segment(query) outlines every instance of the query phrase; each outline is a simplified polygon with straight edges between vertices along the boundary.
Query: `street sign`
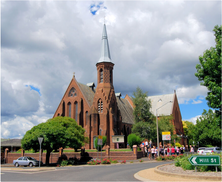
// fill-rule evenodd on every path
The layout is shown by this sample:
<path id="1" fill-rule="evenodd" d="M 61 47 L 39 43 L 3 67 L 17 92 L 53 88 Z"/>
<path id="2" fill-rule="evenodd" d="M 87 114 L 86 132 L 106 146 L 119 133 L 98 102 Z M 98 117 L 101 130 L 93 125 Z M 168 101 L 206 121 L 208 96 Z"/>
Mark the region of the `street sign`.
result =
<path id="1" fill-rule="evenodd" d="M 98 139 L 98 140 L 97 144 L 100 145 L 102 145 L 102 139 Z"/>
<path id="2" fill-rule="evenodd" d="M 171 140 L 171 135 L 162 135 L 162 140 Z"/>
<path id="3" fill-rule="evenodd" d="M 162 135 L 171 135 L 171 132 L 162 132 Z"/>
<path id="4" fill-rule="evenodd" d="M 43 137 L 38 137 L 39 144 L 41 145 L 42 141 L 43 141 Z"/>
<path id="5" fill-rule="evenodd" d="M 200 156 L 192 156 L 189 158 L 189 162 L 193 165 L 198 166 L 198 165 L 211 166 L 220 166 L 220 156 L 212 156 L 214 155 L 208 156 L 202 156 L 198 155 Z"/>
<path id="6" fill-rule="evenodd" d="M 102 136 L 100 135 L 99 134 L 98 139 L 102 139 Z"/>

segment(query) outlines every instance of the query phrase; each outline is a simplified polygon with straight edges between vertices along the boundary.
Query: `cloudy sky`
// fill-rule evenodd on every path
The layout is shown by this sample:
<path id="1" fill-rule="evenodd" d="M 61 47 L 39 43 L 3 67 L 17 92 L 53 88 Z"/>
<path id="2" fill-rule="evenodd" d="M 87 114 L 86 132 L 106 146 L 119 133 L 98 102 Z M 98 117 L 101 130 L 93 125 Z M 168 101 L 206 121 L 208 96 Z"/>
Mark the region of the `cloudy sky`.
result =
<path id="1" fill-rule="evenodd" d="M 114 87 L 116 92 L 121 92 L 123 96 L 130 95 L 139 87 L 150 95 L 171 94 L 176 90 L 183 120 L 195 121 L 195 117 L 202 114 L 203 109 L 208 109 L 205 98 L 207 91 L 194 75 L 196 71 L 195 65 L 199 63 L 198 57 L 207 49 L 215 45 L 213 27 L 221 24 L 221 1 L 184 1 L 180 0 L 174 1 L 101 1 L 54 1 L 50 0 L 42 1 L 9 1 L 1 0 L 1 138 L 20 138 L 32 127 L 52 117 L 58 106 L 68 85 L 72 78 L 74 72 L 78 82 L 83 83 L 96 82 L 96 64 L 100 57 L 102 30 L 105 16 L 112 61 L 114 65 Z"/>

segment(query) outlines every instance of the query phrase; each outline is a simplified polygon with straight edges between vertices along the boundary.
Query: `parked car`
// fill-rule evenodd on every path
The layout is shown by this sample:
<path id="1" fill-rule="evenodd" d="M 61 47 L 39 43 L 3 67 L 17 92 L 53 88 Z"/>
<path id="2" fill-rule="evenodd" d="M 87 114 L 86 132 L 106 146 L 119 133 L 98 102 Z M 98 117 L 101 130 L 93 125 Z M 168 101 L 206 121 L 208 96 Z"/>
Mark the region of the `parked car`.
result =
<path id="1" fill-rule="evenodd" d="M 35 159 L 31 157 L 20 157 L 16 160 L 13 160 L 13 165 L 15 165 L 17 167 L 21 166 L 19 165 L 33 167 L 34 166 L 38 166 L 39 165 L 39 161 L 38 161 Z"/>
<path id="2" fill-rule="evenodd" d="M 208 147 L 203 150 L 203 155 L 217 153 L 221 153 L 222 151 L 220 147 Z"/>
<path id="3" fill-rule="evenodd" d="M 197 154 L 201 154 L 199 155 L 203 154 L 203 152 L 205 149 L 205 147 L 199 147 L 197 151 Z"/>

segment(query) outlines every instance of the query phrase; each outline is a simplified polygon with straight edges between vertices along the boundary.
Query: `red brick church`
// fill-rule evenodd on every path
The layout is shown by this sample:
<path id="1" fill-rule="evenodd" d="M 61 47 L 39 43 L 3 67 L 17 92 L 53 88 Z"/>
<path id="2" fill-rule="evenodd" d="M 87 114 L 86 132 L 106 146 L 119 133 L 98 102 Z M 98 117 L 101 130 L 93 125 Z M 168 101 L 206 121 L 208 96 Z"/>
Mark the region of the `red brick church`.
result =
<path id="1" fill-rule="evenodd" d="M 112 142 L 112 135 L 124 135 L 124 142 L 121 147 L 126 147 L 127 143 L 127 137 L 131 132 L 132 124 L 134 123 L 133 110 L 133 103 L 131 99 L 127 94 L 125 98 L 121 98 L 121 93 L 115 93 L 113 83 L 113 75 L 114 63 L 112 63 L 110 53 L 108 40 L 106 28 L 106 25 L 104 24 L 102 36 L 102 41 L 101 56 L 99 60 L 96 65 L 97 69 L 97 86 L 95 90 L 95 83 L 89 83 L 85 85 L 80 83 L 76 80 L 74 75 L 53 117 L 60 116 L 67 116 L 72 118 L 76 120 L 78 124 L 84 128 L 86 132 L 86 136 L 89 137 L 89 144 L 84 145 L 86 149 L 90 149 L 94 148 L 94 142 L 95 138 L 99 135 L 107 136 L 107 144 L 112 148 L 116 148 L 115 143 Z M 182 123 L 181 119 L 180 110 L 177 114 L 177 117 L 179 113 L 179 117 L 178 123 Z M 178 109 L 179 107 L 178 103 L 176 98 L 174 104 Z M 174 124 L 177 126 L 181 128 L 181 124 Z M 179 132 L 183 133 L 182 129 L 178 129 L 181 131 Z"/>

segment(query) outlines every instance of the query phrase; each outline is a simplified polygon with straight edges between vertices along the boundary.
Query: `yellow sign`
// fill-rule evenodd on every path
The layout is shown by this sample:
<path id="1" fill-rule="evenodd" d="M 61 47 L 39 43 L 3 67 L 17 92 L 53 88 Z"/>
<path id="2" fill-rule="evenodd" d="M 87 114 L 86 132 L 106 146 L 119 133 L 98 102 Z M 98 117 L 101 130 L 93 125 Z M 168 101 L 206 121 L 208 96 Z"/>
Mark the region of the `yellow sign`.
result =
<path id="1" fill-rule="evenodd" d="M 99 134 L 98 139 L 102 139 L 102 136 L 100 135 Z"/>
<path id="2" fill-rule="evenodd" d="M 170 135 L 171 132 L 162 132 L 162 135 Z"/>

